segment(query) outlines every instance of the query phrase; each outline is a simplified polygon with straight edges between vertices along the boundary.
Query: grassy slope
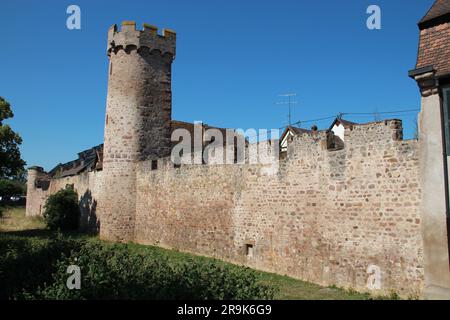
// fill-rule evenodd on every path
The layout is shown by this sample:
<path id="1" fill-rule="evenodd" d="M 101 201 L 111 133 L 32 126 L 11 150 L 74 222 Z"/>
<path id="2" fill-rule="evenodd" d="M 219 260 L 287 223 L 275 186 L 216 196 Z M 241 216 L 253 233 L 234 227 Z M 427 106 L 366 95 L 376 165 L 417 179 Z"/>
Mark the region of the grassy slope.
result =
<path id="1" fill-rule="evenodd" d="M 275 299 L 306 300 L 320 300 L 324 299 L 337 300 L 371 299 L 369 295 L 344 290 L 336 288 L 324 287 L 285 276 L 263 272 L 259 272 L 263 281 L 272 285 L 278 289 Z M 43 239 L 47 239 L 50 233 L 45 230 L 45 225 L 41 218 L 26 218 L 24 208 L 7 208 L 3 213 L 3 217 L 0 218 L 0 236 L 5 237 L 11 236 L 16 237 L 35 237 Z M 207 261 L 212 258 L 197 256 L 172 250 L 168 250 L 156 247 L 133 244 L 122 244 L 132 251 L 145 253 L 147 251 L 157 251 L 162 255 L 166 256 L 175 263 L 184 259 L 197 259 L 201 261 Z M 227 264 L 225 261 L 220 263 Z"/>
<path id="2" fill-rule="evenodd" d="M 0 232 L 11 232 L 29 230 L 41 230 L 45 228 L 45 225 L 43 219 L 39 217 L 25 217 L 25 209 L 22 207 L 10 207 L 8 208 L 2 208 L 3 214 L 0 218 Z"/>

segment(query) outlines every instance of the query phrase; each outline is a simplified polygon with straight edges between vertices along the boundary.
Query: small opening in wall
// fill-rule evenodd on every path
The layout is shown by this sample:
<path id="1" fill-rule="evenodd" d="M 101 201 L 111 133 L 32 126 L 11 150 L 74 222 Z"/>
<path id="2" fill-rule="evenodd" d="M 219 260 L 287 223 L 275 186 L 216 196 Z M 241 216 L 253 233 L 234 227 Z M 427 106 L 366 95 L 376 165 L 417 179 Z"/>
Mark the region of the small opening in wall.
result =
<path id="1" fill-rule="evenodd" d="M 106 115 L 106 125 L 108 125 L 109 119 L 108 115 Z"/>
<path id="2" fill-rule="evenodd" d="M 174 168 L 180 168 L 181 166 L 181 164 L 177 163 L 179 164 L 175 163 L 174 164 Z"/>
<path id="3" fill-rule="evenodd" d="M 113 65 L 111 61 L 110 66 L 110 74 L 111 76 L 112 72 Z"/>
<path id="4" fill-rule="evenodd" d="M 151 163 L 151 170 L 157 170 L 158 165 L 157 160 L 152 160 Z"/>
<path id="5" fill-rule="evenodd" d="M 246 244 L 246 256 L 249 257 L 253 257 L 254 252 L 254 248 L 253 244 Z"/>

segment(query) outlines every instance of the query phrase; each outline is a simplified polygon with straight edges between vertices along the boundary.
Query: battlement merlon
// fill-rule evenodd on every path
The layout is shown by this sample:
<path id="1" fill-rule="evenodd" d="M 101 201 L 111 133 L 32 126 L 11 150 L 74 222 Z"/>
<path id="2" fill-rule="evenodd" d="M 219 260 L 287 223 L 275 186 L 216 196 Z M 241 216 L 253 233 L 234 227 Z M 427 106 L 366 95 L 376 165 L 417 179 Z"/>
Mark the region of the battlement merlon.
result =
<path id="1" fill-rule="evenodd" d="M 169 53 L 173 59 L 175 58 L 176 46 L 176 32 L 169 29 L 162 29 L 162 35 L 158 35 L 158 28 L 154 26 L 144 23 L 142 30 L 137 30 L 135 21 L 124 21 L 121 26 L 121 30 L 119 31 L 116 24 L 112 25 L 108 32 L 108 44 L 107 48 L 108 56 L 110 56 L 111 52 L 116 49 L 124 49 L 135 46 L 137 49 L 144 47 L 148 48 L 150 50 L 159 50 L 163 54 Z"/>

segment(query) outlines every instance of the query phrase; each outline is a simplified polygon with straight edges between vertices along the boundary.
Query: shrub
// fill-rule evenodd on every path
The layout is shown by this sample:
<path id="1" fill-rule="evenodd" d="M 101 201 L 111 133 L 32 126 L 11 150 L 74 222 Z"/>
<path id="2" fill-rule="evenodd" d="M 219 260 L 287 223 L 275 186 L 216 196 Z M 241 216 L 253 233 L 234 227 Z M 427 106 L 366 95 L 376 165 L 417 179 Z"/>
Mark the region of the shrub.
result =
<path id="1" fill-rule="evenodd" d="M 44 219 L 47 225 L 50 230 L 73 230 L 78 229 L 80 217 L 80 211 L 78 203 L 78 196 L 71 185 L 69 185 L 65 188 L 52 195 L 47 200 L 44 209 Z"/>
<path id="2" fill-rule="evenodd" d="M 47 281 L 36 289 L 25 296 L 26 298 L 45 299 L 203 299 L 268 299 L 273 298 L 274 291 L 272 287 L 262 284 L 259 280 L 255 271 L 249 269 L 226 264 L 216 261 L 202 261 L 194 258 L 180 261 L 150 250 L 139 252 L 130 251 L 130 246 L 118 244 L 104 244 L 99 241 L 89 241 L 81 244 L 77 249 L 71 251 L 70 256 L 62 255 L 55 266 L 51 281 Z M 78 265 L 81 269 L 81 290 L 70 290 L 66 288 L 67 275 L 66 270 L 69 265 Z"/>
<path id="3" fill-rule="evenodd" d="M 33 292 L 39 287 L 52 280 L 52 276 L 56 270 L 57 261 L 65 256 L 69 256 L 71 252 L 81 245 L 80 240 L 64 240 L 60 237 L 48 240 L 37 239 L 18 237 L 2 237 L 0 239 L 0 300 L 11 299 L 24 299 L 24 292 Z"/>

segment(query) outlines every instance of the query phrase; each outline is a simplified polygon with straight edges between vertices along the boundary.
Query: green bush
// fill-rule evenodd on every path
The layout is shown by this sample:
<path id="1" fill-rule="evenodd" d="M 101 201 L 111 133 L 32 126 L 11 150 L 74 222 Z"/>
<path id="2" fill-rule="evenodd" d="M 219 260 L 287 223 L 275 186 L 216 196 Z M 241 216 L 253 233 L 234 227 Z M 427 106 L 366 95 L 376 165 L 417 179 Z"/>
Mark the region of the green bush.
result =
<path id="1" fill-rule="evenodd" d="M 53 280 L 49 285 L 39 288 L 33 298 L 44 299 L 203 299 L 269 299 L 273 297 L 274 291 L 271 287 L 261 284 L 255 272 L 249 269 L 225 264 L 218 262 L 201 262 L 191 259 L 173 263 L 169 258 L 150 251 L 143 253 L 130 252 L 128 245 L 105 245 L 97 241 L 84 244 L 78 252 L 72 252 L 72 256 L 59 260 Z M 68 290 L 66 286 L 67 275 L 66 270 L 69 265 L 78 265 L 81 269 L 82 280 L 80 290 Z"/>
<path id="2" fill-rule="evenodd" d="M 273 298 L 274 288 L 261 283 L 255 271 L 213 260 L 196 258 L 175 259 L 171 256 L 149 248 L 138 252 L 130 250 L 131 246 L 123 244 L 109 244 L 96 240 L 64 240 L 60 238 L 51 240 L 8 240 L 0 238 L 0 251 L 6 253 L 0 256 L 0 299 L 268 299 Z M 68 276 L 67 269 L 68 265 L 78 265 L 81 269 L 81 290 L 69 290 L 66 286 Z"/>
<path id="3" fill-rule="evenodd" d="M 78 228 L 80 219 L 80 211 L 78 201 L 78 196 L 72 186 L 68 185 L 66 188 L 59 191 L 49 197 L 46 202 L 43 216 L 48 228 L 51 230 L 75 230 Z"/>
<path id="4" fill-rule="evenodd" d="M 63 240 L 61 237 L 48 240 L 18 237 L 0 237 L 0 300 L 11 299 L 24 299 L 24 292 L 33 292 L 39 287 L 52 280 L 52 276 L 56 269 L 57 261 L 64 256 L 69 256 L 72 251 L 80 246 L 80 242 L 73 240 Z"/>

